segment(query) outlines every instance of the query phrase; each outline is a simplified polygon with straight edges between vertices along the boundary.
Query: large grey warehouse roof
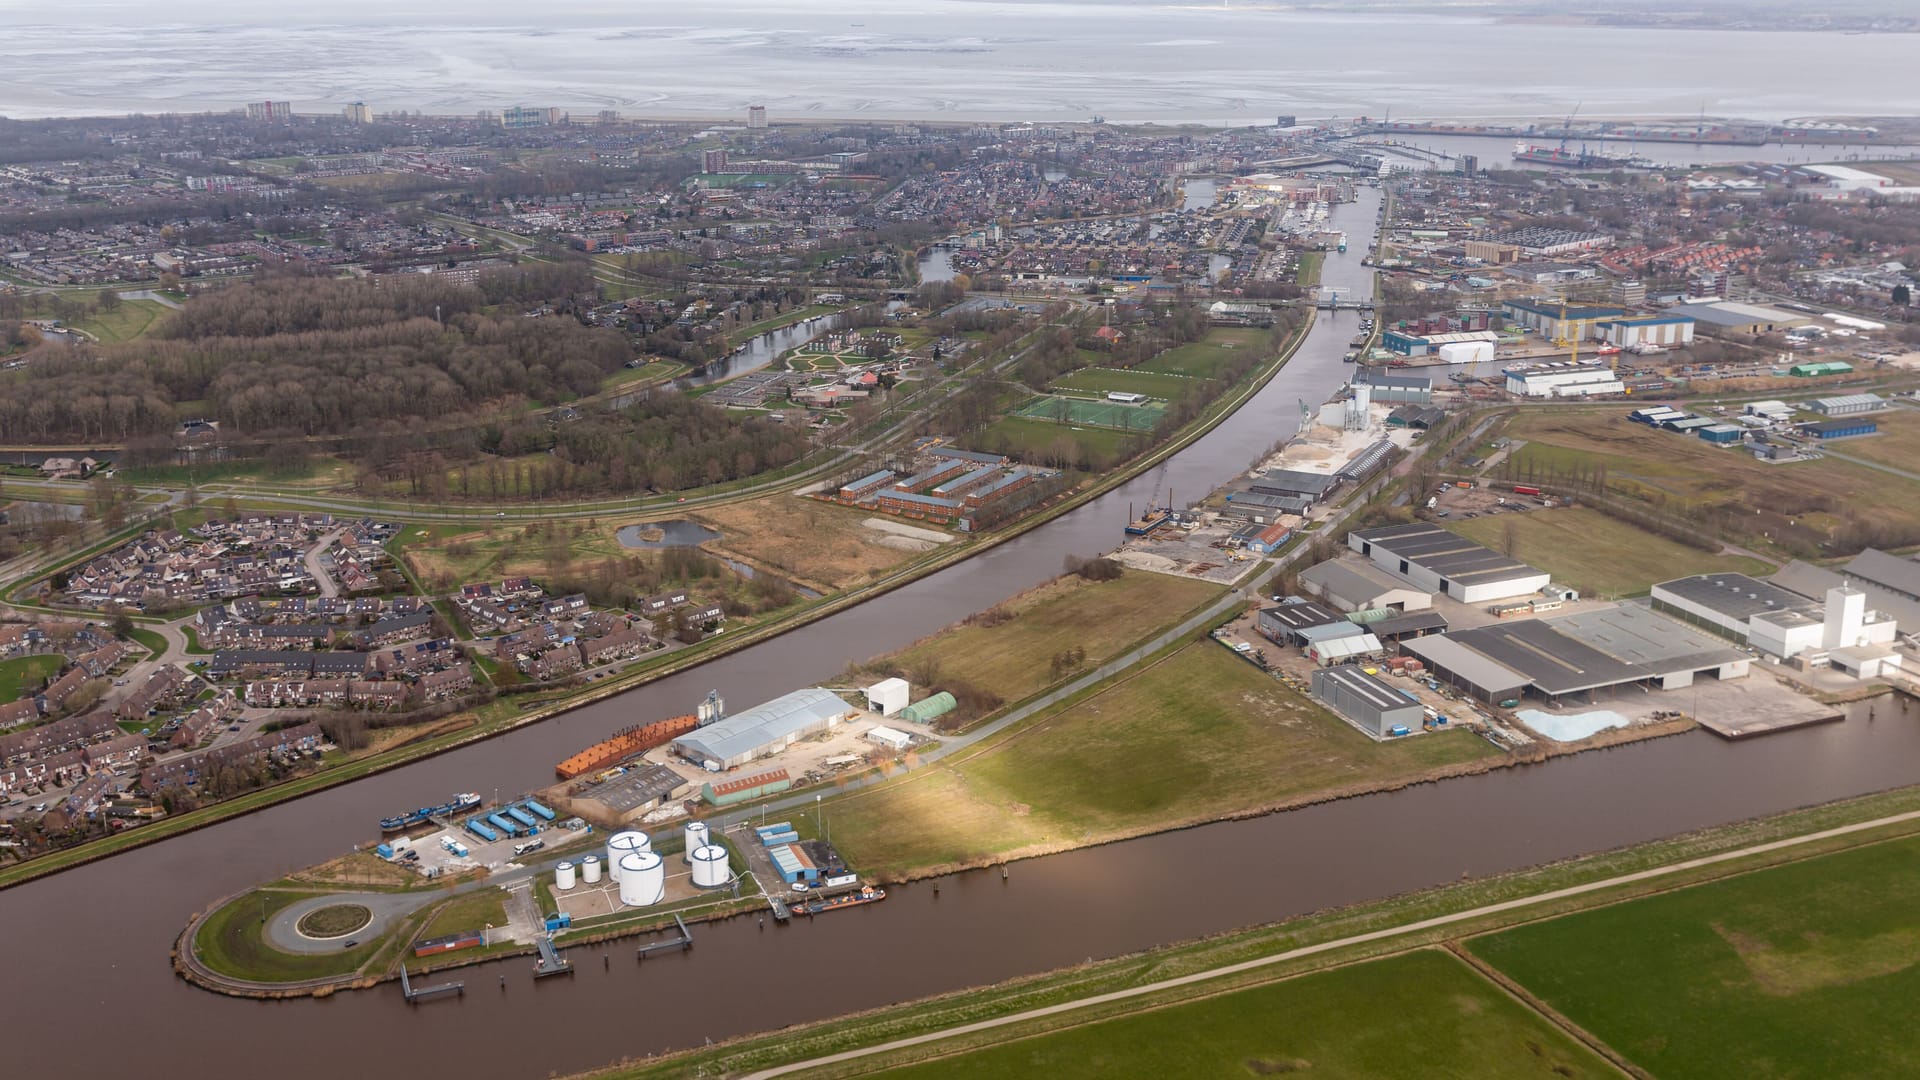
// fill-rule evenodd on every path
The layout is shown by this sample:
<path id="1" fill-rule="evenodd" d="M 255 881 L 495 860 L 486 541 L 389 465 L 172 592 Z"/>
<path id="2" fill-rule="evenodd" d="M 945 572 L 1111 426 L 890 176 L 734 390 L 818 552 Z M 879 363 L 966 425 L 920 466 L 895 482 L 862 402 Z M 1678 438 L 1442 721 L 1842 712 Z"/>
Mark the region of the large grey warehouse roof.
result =
<path id="1" fill-rule="evenodd" d="M 792 733 L 848 713 L 850 707 L 834 693 L 818 688 L 809 688 L 791 692 L 757 707 L 727 717 L 674 740 L 674 744 L 714 760 L 725 761 L 753 752 Z"/>
<path id="2" fill-rule="evenodd" d="M 1735 620 L 1746 620 L 1756 615 L 1779 611 L 1797 611 L 1811 615 L 1821 614 L 1820 606 L 1798 594 L 1743 574 L 1718 573 L 1678 579 L 1660 583 L 1657 588 Z"/>
<path id="3" fill-rule="evenodd" d="M 1747 655 L 1719 640 L 1636 604 L 1622 604 L 1614 607 L 1546 620 L 1552 629 L 1625 663 L 1635 665 L 1652 674 L 1669 674 L 1685 670 L 1696 671 L 1740 660 Z"/>
<path id="4" fill-rule="evenodd" d="M 1646 677 L 1649 673 L 1560 633 L 1541 620 L 1522 620 L 1448 633 L 1447 637 L 1526 676 L 1528 681 L 1546 695 L 1557 695 L 1622 684 Z"/>
<path id="5" fill-rule="evenodd" d="M 1871 548 L 1863 551 L 1843 567 L 1842 571 L 1847 577 L 1861 579 L 1910 596 L 1920 596 L 1920 562 Z"/>
<path id="6" fill-rule="evenodd" d="M 1417 523 L 1360 531 L 1352 535 L 1444 577 L 1465 583 L 1528 576 L 1542 573 L 1536 569 L 1432 524 Z"/>
<path id="7" fill-rule="evenodd" d="M 1330 474 L 1317 473 L 1286 469 L 1269 469 L 1254 481 L 1253 488 L 1259 490 L 1265 488 L 1274 489 L 1275 493 L 1321 495 L 1336 482 L 1336 477 Z"/>

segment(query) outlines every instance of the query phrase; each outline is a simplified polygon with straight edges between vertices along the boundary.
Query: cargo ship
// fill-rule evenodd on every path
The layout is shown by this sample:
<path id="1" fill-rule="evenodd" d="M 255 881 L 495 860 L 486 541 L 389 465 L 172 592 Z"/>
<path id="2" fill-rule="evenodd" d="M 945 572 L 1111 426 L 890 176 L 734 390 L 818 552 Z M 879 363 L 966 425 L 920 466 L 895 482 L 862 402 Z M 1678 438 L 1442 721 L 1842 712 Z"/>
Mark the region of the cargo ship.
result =
<path id="1" fill-rule="evenodd" d="M 886 890 L 868 885 L 855 892 L 851 892 L 827 899 L 811 900 L 797 905 L 796 909 L 810 916 L 826 912 L 880 901 L 886 898 Z"/>
<path id="2" fill-rule="evenodd" d="M 380 826 L 383 832 L 395 832 L 425 823 L 436 817 L 451 816 L 479 806 L 482 800 L 478 793 L 458 793 L 446 803 L 437 806 L 423 807 L 401 815 L 380 819 Z"/>
<path id="3" fill-rule="evenodd" d="M 628 727 L 557 764 L 556 773 L 562 780 L 570 780 L 617 763 L 625 759 L 662 745 L 700 725 L 701 721 L 697 714 L 688 714 L 646 724 Z"/>
<path id="4" fill-rule="evenodd" d="M 1609 168 L 1655 168 L 1653 161 L 1639 156 L 1620 156 L 1597 153 L 1584 149 L 1574 152 L 1562 147 L 1551 147 L 1521 142 L 1516 144 L 1512 157 L 1515 161 L 1560 167 L 1604 169 Z"/>

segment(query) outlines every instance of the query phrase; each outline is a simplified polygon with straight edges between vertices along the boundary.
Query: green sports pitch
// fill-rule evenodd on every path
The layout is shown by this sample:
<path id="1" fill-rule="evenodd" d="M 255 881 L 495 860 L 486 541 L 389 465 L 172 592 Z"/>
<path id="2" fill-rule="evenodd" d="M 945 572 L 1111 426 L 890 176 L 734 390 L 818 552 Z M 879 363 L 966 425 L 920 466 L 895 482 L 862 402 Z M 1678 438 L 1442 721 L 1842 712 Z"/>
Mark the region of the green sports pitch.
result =
<path id="1" fill-rule="evenodd" d="M 1032 399 L 1015 410 L 1013 416 L 1129 431 L 1148 431 L 1156 426 L 1164 414 L 1164 406 L 1158 403 L 1127 404 L 1059 395 L 1050 395 Z"/>

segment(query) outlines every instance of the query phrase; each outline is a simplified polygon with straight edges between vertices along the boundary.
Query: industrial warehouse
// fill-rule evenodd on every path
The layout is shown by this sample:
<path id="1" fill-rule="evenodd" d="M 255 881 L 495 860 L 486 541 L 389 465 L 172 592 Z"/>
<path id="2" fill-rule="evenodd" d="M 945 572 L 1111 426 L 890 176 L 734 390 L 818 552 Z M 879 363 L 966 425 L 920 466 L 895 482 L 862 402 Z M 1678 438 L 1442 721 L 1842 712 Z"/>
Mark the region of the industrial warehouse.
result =
<path id="1" fill-rule="evenodd" d="M 1479 700 L 1511 707 L 1529 693 L 1555 703 L 1565 699 L 1595 700 L 1597 693 L 1631 687 L 1670 690 L 1687 687 L 1701 674 L 1732 680 L 1747 676 L 1751 658 L 1740 650 L 1635 605 L 1624 604 L 1600 611 L 1557 618 L 1520 620 L 1403 641 L 1402 650 L 1422 660 L 1434 677 Z"/>
<path id="2" fill-rule="evenodd" d="M 1780 660 L 1799 660 L 1807 666 L 1826 664 L 1863 678 L 1875 677 L 1885 669 L 1899 666 L 1900 656 L 1893 648 L 1898 628 L 1895 620 L 1880 612 L 1868 610 L 1868 594 L 1845 583 L 1832 584 L 1821 603 L 1776 585 L 1740 574 L 1726 573 L 1689 577 L 1656 584 L 1651 592 L 1655 609 L 1712 630 Z"/>
<path id="3" fill-rule="evenodd" d="M 1348 537 L 1348 546 L 1371 560 L 1376 566 L 1428 593 L 1438 593 L 1463 603 L 1474 604 L 1536 594 L 1550 584 L 1550 575 L 1432 524 L 1417 523 L 1351 532 Z"/>

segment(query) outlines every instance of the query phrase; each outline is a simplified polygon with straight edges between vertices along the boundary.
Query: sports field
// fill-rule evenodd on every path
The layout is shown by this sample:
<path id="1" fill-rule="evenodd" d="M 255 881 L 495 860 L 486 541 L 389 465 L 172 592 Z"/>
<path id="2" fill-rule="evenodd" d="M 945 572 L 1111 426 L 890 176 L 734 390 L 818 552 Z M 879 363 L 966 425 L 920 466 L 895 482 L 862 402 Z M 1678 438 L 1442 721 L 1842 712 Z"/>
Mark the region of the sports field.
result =
<path id="1" fill-rule="evenodd" d="M 1061 395 L 1049 395 L 1032 399 L 1015 410 L 1012 415 L 1071 424 L 1088 425 L 1126 431 L 1150 431 L 1164 414 L 1164 406 L 1152 402 L 1135 405 L 1121 404 Z"/>
<path id="2" fill-rule="evenodd" d="M 1920 993 L 1920 838 L 1873 845 L 1506 931 L 1469 942 L 1470 949 L 1569 1019 L 1657 1077 L 1908 1077 L 1920 1075 L 1920 1040 L 1913 1035 L 1914 1004 Z"/>

